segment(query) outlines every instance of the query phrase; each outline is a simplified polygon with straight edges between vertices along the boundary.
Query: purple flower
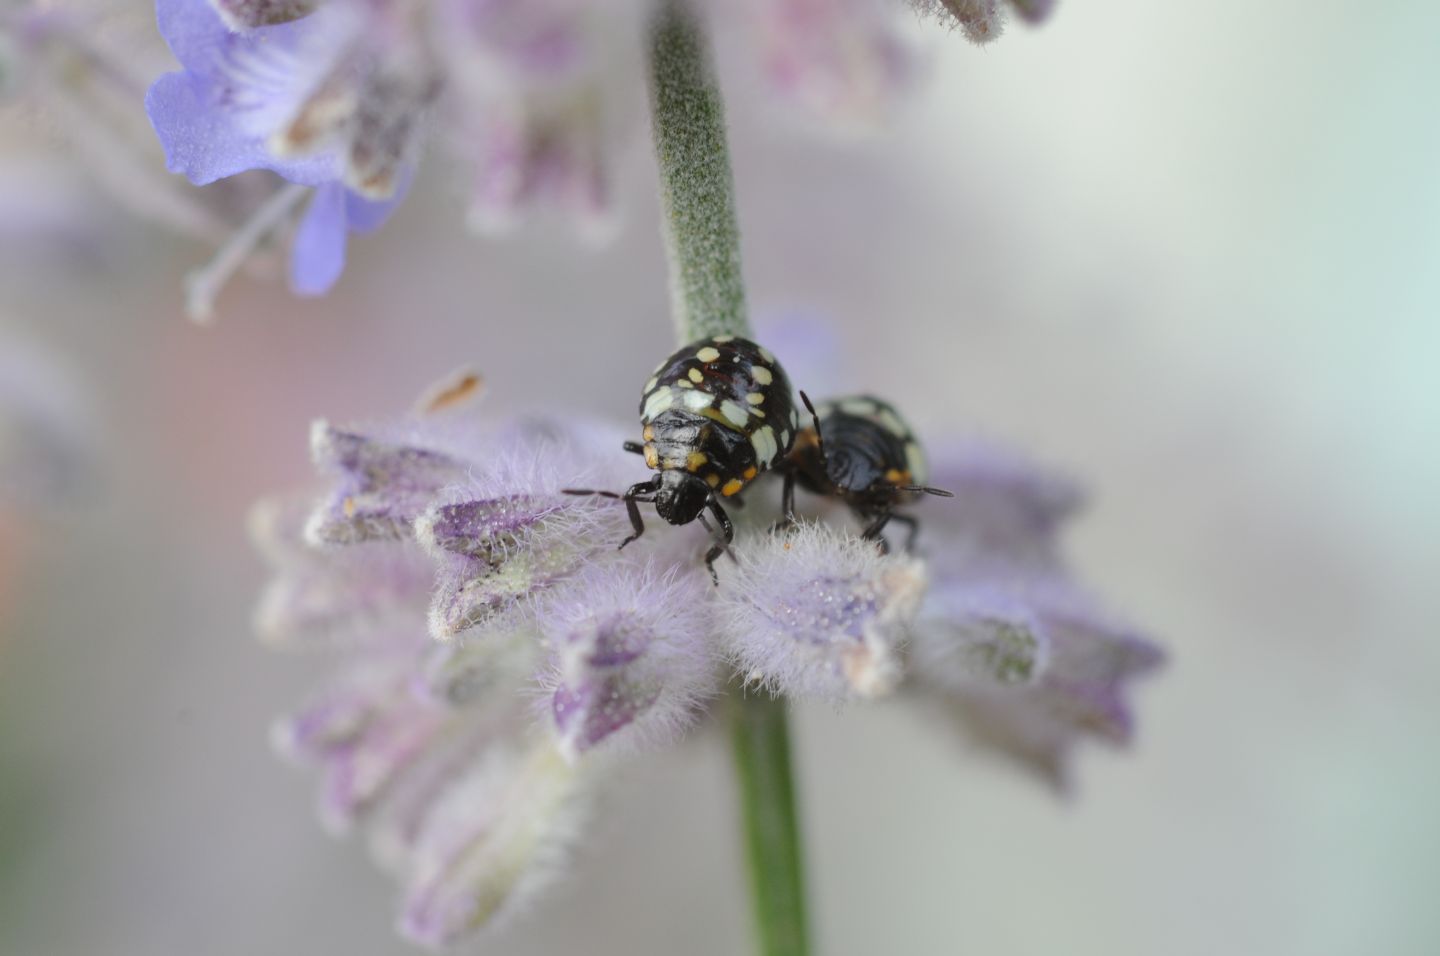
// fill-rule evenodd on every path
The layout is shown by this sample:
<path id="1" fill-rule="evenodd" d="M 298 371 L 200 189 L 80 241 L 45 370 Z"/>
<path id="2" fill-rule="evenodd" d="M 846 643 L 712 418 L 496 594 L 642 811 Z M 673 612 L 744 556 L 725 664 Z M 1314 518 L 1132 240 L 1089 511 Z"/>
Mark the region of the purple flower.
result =
<path id="1" fill-rule="evenodd" d="M 737 540 L 715 586 L 701 561 L 707 542 L 697 529 L 650 522 L 644 537 L 617 551 L 630 528 L 624 506 L 611 498 L 563 494 L 568 487 L 624 488 L 644 467 L 619 448 L 627 430 L 586 421 L 487 421 L 474 406 L 475 375 L 436 391 L 411 417 L 374 427 L 315 426 L 311 450 L 329 488 L 258 512 L 256 533 L 278 573 L 261 607 L 261 629 L 277 645 L 328 643 L 343 656 L 334 678 L 275 731 L 282 752 L 321 771 L 321 815 L 334 830 L 363 829 L 377 858 L 405 887 L 400 930 L 416 941 L 441 946 L 507 918 L 564 868 L 594 791 L 627 754 L 671 745 L 705 715 L 712 698 L 760 686 L 786 696 L 853 701 L 899 691 L 934 704 L 978 740 L 1060 780 L 1074 742 L 1088 736 L 1124 743 L 1133 722 L 1125 697 L 1133 680 L 1160 663 L 1158 648 L 1100 614 L 1066 572 L 1055 547 L 1059 526 L 1079 501 L 1074 488 L 995 444 L 961 441 L 936 445 L 932 479 L 957 495 L 920 504 L 923 529 L 916 552 L 883 554 L 833 509 L 786 532 L 771 532 L 776 508 L 759 487 L 736 517 Z"/>
<path id="2" fill-rule="evenodd" d="M 230 23 L 207 0 L 156 0 L 159 29 L 183 69 L 159 77 L 146 95 L 146 108 L 166 155 L 168 168 L 201 186 L 251 170 L 268 170 L 299 186 L 315 187 L 307 210 L 294 229 L 290 265 L 291 286 L 298 294 L 319 295 L 330 289 L 343 271 L 347 234 L 377 229 L 401 199 L 415 148 L 416 115 L 431 95 L 425 76 L 358 75 L 357 66 L 380 42 L 377 25 L 355 3 L 333 2 L 306 16 L 306 4 L 251 2 L 220 4 Z M 266 235 L 287 229 L 305 193 L 292 190 L 279 194 L 284 200 L 262 206 L 253 222 L 236 235 L 237 250 L 192 282 L 191 313 L 206 316 L 219 286 Z M 238 34 L 230 27 L 256 25 Z"/>
<path id="3" fill-rule="evenodd" d="M 738 566 L 733 584 L 716 594 L 723 611 L 721 634 L 744 682 L 764 686 L 783 695 L 835 698 L 880 696 L 894 690 L 904 674 L 902 651 L 927 584 L 924 562 L 905 555 L 881 555 L 873 544 L 850 533 L 823 525 L 803 525 L 790 535 L 755 536 L 734 548 Z"/>
<path id="4" fill-rule="evenodd" d="M 899 25 L 888 0 L 745 0 L 744 4 L 759 50 L 767 79 L 781 96 L 826 118 L 846 122 L 870 122 L 885 114 L 912 78 L 911 54 L 900 36 Z"/>
<path id="5" fill-rule="evenodd" d="M 555 668 L 541 683 L 551 691 L 550 714 L 563 752 L 573 757 L 602 745 L 626 744 L 631 749 L 651 749 L 674 741 L 695 718 L 699 703 L 720 691 L 720 675 L 704 605 L 707 584 L 697 575 L 674 569 L 660 573 L 653 562 L 581 574 L 541 611 L 542 628 Z"/>

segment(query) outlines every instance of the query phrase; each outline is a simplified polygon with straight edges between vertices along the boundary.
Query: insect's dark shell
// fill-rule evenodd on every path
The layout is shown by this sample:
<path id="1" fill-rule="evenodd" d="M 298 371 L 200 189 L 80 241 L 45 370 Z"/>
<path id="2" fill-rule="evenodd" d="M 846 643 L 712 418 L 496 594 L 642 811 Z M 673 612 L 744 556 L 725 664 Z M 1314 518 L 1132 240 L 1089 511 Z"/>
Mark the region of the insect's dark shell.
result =
<path id="1" fill-rule="evenodd" d="M 800 423 L 790 383 L 782 367 L 767 350 L 744 338 L 720 336 L 688 344 L 663 361 L 644 388 L 640 405 L 646 463 L 660 472 L 678 470 L 694 474 L 725 498 L 737 494 L 760 473 L 783 460 L 793 445 Z"/>
<path id="2" fill-rule="evenodd" d="M 801 431 L 786 465 L 794 470 L 800 485 L 817 494 L 839 497 L 863 513 L 879 513 L 915 496 L 901 488 L 924 484 L 928 477 L 923 453 L 909 426 L 890 404 L 872 396 L 862 395 L 827 401 L 817 406 L 824 455 L 823 462 L 813 423 Z"/>

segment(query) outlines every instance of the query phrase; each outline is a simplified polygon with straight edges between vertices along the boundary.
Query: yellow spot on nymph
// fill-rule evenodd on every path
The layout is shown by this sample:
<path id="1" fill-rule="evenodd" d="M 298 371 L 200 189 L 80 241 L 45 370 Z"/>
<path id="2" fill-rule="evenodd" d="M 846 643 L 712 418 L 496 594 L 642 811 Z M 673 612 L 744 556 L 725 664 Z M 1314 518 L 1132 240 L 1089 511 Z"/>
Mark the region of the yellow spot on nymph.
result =
<path id="1" fill-rule="evenodd" d="M 712 472 L 704 477 L 709 487 L 714 488 L 719 485 L 720 481 L 719 475 Z"/>
<path id="2" fill-rule="evenodd" d="M 354 497 L 346 497 L 341 505 L 346 516 L 353 518 L 357 510 L 357 505 Z"/>
<path id="3" fill-rule="evenodd" d="M 775 359 L 772 353 L 762 346 L 757 346 L 758 351 L 764 361 L 768 364 L 775 364 Z"/>
<path id="4" fill-rule="evenodd" d="M 652 425 L 646 425 L 643 430 L 642 435 L 645 442 L 650 442 L 654 440 L 654 430 Z"/>
<path id="5" fill-rule="evenodd" d="M 703 380 L 703 375 L 699 369 L 695 368 L 691 368 L 687 374 L 688 379 L 695 384 L 700 384 Z"/>
<path id="6" fill-rule="evenodd" d="M 648 467 L 655 469 L 659 469 L 659 461 L 657 449 L 652 445 L 647 444 L 644 449 L 644 457 Z"/>
<path id="7" fill-rule="evenodd" d="M 773 375 L 770 369 L 762 365 L 754 365 L 751 370 L 751 375 L 755 382 L 763 386 L 770 385 L 773 381 Z"/>
<path id="8" fill-rule="evenodd" d="M 892 468 L 885 473 L 885 479 L 889 482 L 897 485 L 910 484 L 910 473 Z"/>
<path id="9" fill-rule="evenodd" d="M 716 361 L 720 357 L 720 353 L 717 349 L 707 346 L 696 352 L 696 357 L 699 361 L 707 363 Z"/>
<path id="10" fill-rule="evenodd" d="M 757 476 L 758 472 L 757 468 L 754 466 L 750 466 L 743 474 L 743 478 L 747 481 L 753 480 Z"/>
<path id="11" fill-rule="evenodd" d="M 751 405 L 760 405 L 765 401 L 765 397 L 764 393 L 756 392 L 746 394 L 746 401 Z"/>
<path id="12" fill-rule="evenodd" d="M 745 482 L 739 479 L 729 479 L 720 490 L 723 496 L 732 496 L 744 488 Z"/>
<path id="13" fill-rule="evenodd" d="M 712 341 L 718 344 L 724 344 L 735 340 L 735 335 L 725 335 L 713 336 Z"/>
<path id="14" fill-rule="evenodd" d="M 708 462 L 708 458 L 704 452 L 696 451 L 691 451 L 688 455 L 686 461 L 686 470 L 693 473 Z"/>
<path id="15" fill-rule="evenodd" d="M 681 379 L 676 382 L 676 386 L 680 388 L 694 390 L 694 384 L 687 379 Z"/>

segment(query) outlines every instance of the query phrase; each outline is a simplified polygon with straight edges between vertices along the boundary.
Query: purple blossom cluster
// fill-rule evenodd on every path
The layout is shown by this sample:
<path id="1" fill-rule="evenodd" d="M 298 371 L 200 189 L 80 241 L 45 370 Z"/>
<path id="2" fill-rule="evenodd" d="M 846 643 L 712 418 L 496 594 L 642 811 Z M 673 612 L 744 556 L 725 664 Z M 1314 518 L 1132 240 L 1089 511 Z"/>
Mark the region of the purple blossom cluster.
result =
<path id="1" fill-rule="evenodd" d="M 621 551 L 630 524 L 620 501 L 563 493 L 569 487 L 619 487 L 633 479 L 637 459 L 620 451 L 626 430 L 601 422 L 539 419 L 493 422 L 477 408 L 472 375 L 400 421 L 349 429 L 317 423 L 311 449 L 325 484 L 319 493 L 272 502 L 256 510 L 255 536 L 278 573 L 259 606 L 259 631 L 274 646 L 330 648 L 341 661 L 331 681 L 275 731 L 281 750 L 322 773 L 321 816 L 333 830 L 364 829 L 376 857 L 404 887 L 400 929 L 417 942 L 444 946 L 507 916 L 555 874 L 580 834 L 595 787 L 624 756 L 673 744 L 724 695 L 760 693 L 843 702 L 899 693 L 937 701 L 980 743 L 1062 783 L 1073 744 L 1088 737 L 1122 744 L 1132 731 L 1126 689 L 1162 659 L 1157 647 L 1103 614 L 1073 581 L 1057 554 L 1058 529 L 1079 503 L 1074 488 L 999 446 L 967 440 L 938 446 L 931 477 L 957 496 L 917 505 L 924 532 L 912 553 L 883 553 L 834 507 L 788 531 L 773 531 L 779 494 L 761 483 L 737 515 L 737 541 L 713 585 L 694 528 L 658 526 Z"/>
<path id="2" fill-rule="evenodd" d="M 152 85 L 145 104 L 172 170 L 203 186 L 251 170 L 270 170 L 299 188 L 282 192 L 237 239 L 237 249 L 191 285 L 191 314 L 208 316 L 218 287 L 241 259 L 271 234 L 291 236 L 291 286 L 299 294 L 321 295 L 335 284 L 344 268 L 347 237 L 377 228 L 402 198 L 428 141 L 468 169 L 468 222 L 482 232 L 507 227 L 536 201 L 558 205 L 592 231 L 606 224 L 612 204 L 607 158 L 627 118 L 626 65 L 639 61 L 640 28 L 653 0 L 156 0 L 160 31 L 182 67 Z M 781 96 L 833 118 L 879 114 L 908 82 L 911 55 L 900 29 L 901 0 L 695 0 L 703 14 L 734 21 L 753 42 L 767 79 Z M 940 14 L 978 42 L 997 34 L 1004 7 L 996 0 L 914 0 L 913 7 Z M 1021 13 L 1036 20 L 1049 6 L 1034 0 L 1014 0 Z"/>

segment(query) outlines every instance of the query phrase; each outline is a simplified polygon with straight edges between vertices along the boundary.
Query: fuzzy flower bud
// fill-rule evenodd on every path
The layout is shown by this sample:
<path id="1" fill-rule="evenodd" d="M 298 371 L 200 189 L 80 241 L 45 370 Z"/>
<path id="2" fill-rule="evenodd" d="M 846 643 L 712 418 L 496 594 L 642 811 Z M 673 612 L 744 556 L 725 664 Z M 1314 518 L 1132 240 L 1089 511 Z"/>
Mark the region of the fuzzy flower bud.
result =
<path id="1" fill-rule="evenodd" d="M 419 553 L 386 548 L 345 549 L 323 552 L 314 550 L 304 528 L 313 521 L 313 499 L 300 495 L 261 501 L 250 514 L 250 535 L 257 548 L 283 573 L 272 579 L 263 592 L 255 613 L 256 628 L 263 640 L 275 646 L 322 646 L 341 638 L 363 636 L 371 639 L 391 633 L 424 609 L 433 572 Z"/>
<path id="2" fill-rule="evenodd" d="M 703 608 L 709 581 L 695 572 L 658 574 L 653 566 L 626 567 L 611 573 L 586 575 L 561 591 L 543 614 L 544 627 L 556 660 L 550 711 L 563 755 L 572 760 L 603 743 L 649 748 L 672 743 L 694 719 L 696 705 L 718 689 L 718 677 Z"/>
<path id="3" fill-rule="evenodd" d="M 476 929 L 504 917 L 556 876 L 582 812 L 579 771 L 569 766 L 552 745 L 545 743 L 523 749 L 498 747 L 487 753 L 468 776 L 451 787 L 419 839 L 400 923 L 400 931 L 412 941 L 437 948 L 451 945 Z"/>
<path id="4" fill-rule="evenodd" d="M 585 484 L 590 475 L 575 463 L 586 460 L 571 441 L 537 441 L 529 451 L 498 460 L 484 473 L 472 475 L 442 501 L 431 505 L 415 522 L 415 537 L 440 567 L 429 617 L 431 635 L 445 640 L 480 623 L 529 594 L 548 588 L 580 568 L 588 559 L 615 548 L 629 526 L 622 506 L 613 500 L 564 494 L 563 488 Z"/>
<path id="5" fill-rule="evenodd" d="M 1012 573 L 982 585 L 941 580 L 916 631 L 915 657 L 924 682 L 943 689 L 975 740 L 1020 762 L 1059 788 L 1067 785 L 1069 756 L 1075 742 L 1090 736 L 1115 744 L 1128 743 L 1134 722 L 1125 696 L 1132 681 L 1160 667 L 1165 656 L 1154 644 L 1118 625 L 1068 583 L 1050 575 L 1030 576 Z"/>
<path id="6" fill-rule="evenodd" d="M 743 678 L 785 694 L 833 698 L 881 696 L 894 688 L 904 673 L 900 654 L 927 583 L 924 563 L 902 555 L 881 555 L 873 543 L 823 525 L 802 525 L 789 534 L 754 538 L 734 550 L 739 566 L 732 583 L 717 596 L 722 610 L 724 638 Z"/>
<path id="7" fill-rule="evenodd" d="M 313 514 L 305 533 L 316 544 L 352 544 L 360 541 L 409 537 L 415 519 L 441 488 L 464 477 L 463 466 L 445 454 L 411 444 L 390 443 L 351 431 L 339 430 L 322 421 L 314 424 L 311 434 L 312 456 L 318 469 L 340 479 L 330 500 Z"/>

